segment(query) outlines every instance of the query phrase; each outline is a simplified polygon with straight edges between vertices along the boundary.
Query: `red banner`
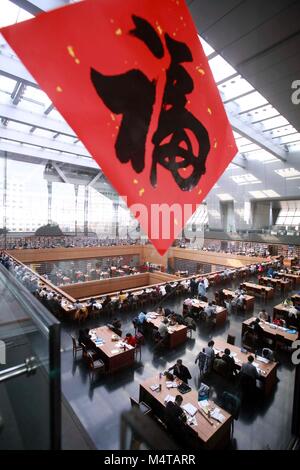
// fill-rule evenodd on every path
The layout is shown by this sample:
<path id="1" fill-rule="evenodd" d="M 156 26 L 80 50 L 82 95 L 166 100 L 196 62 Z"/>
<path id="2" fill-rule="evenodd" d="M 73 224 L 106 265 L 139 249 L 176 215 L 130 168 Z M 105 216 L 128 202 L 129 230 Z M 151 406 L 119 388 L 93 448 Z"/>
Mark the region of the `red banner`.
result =
<path id="1" fill-rule="evenodd" d="M 219 94 L 188 9 L 182 0 L 87 0 L 40 15 L 33 19 L 2 29 L 1 33 L 86 147 L 118 193 L 122 196 L 159 252 L 163 254 L 224 171 L 237 152 L 235 141 Z"/>

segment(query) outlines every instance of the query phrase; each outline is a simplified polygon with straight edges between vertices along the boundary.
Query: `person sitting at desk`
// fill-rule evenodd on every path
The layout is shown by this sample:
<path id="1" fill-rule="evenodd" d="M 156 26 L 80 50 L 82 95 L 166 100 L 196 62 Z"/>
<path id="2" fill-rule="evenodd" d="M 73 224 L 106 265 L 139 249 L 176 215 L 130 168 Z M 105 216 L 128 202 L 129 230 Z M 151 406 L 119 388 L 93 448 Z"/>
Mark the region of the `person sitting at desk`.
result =
<path id="1" fill-rule="evenodd" d="M 168 371 L 172 371 L 173 370 L 174 375 L 179 379 L 183 381 L 184 383 L 188 384 L 188 380 L 192 378 L 190 373 L 187 367 L 183 365 L 182 360 L 180 359 L 178 359 L 175 364 L 168 369 Z"/>
<path id="2" fill-rule="evenodd" d="M 88 327 L 85 329 L 81 329 L 79 330 L 78 341 L 79 344 L 82 345 L 86 346 L 90 341 L 91 336 L 90 336 Z"/>
<path id="3" fill-rule="evenodd" d="M 241 294 L 245 295 L 245 291 L 242 286 L 242 283 L 237 290 L 235 292 L 236 295 L 241 295 Z"/>
<path id="4" fill-rule="evenodd" d="M 293 304 L 292 299 L 289 297 L 283 301 L 283 305 L 286 306 L 292 306 Z"/>
<path id="5" fill-rule="evenodd" d="M 102 303 L 102 307 L 105 308 L 111 301 L 111 297 L 108 295 L 107 295 Z"/>
<path id="6" fill-rule="evenodd" d="M 224 305 L 225 297 L 224 290 L 222 289 L 216 293 L 216 301 L 218 298 L 218 304 L 220 305 Z"/>
<path id="7" fill-rule="evenodd" d="M 235 300 L 236 300 L 236 305 L 238 312 L 244 312 L 246 296 L 242 293 L 238 295 Z"/>
<path id="8" fill-rule="evenodd" d="M 286 321 L 282 318 L 275 318 L 272 323 L 275 325 L 282 327 L 285 327 L 286 325 Z"/>
<path id="9" fill-rule="evenodd" d="M 162 296 L 165 296 L 167 293 L 166 289 L 164 285 L 162 285 L 159 287 L 160 293 Z"/>
<path id="10" fill-rule="evenodd" d="M 140 333 L 144 334 L 144 330 L 145 324 L 147 321 L 147 317 L 146 313 L 142 312 L 140 312 L 138 316 L 133 319 L 133 323 L 136 330 L 137 329 Z"/>
<path id="11" fill-rule="evenodd" d="M 169 430 L 173 432 L 178 426 L 181 422 L 186 422 L 187 420 L 186 415 L 181 407 L 181 406 L 183 399 L 181 395 L 176 395 L 175 400 L 175 402 L 169 401 L 167 402 L 165 410 L 165 421 L 167 426 Z"/>
<path id="12" fill-rule="evenodd" d="M 116 318 L 115 317 L 111 323 L 115 330 L 116 330 L 120 331 L 121 329 L 122 324 L 121 321 Z M 118 332 L 117 334 L 119 334 Z M 119 336 L 121 336 L 120 334 Z"/>
<path id="13" fill-rule="evenodd" d="M 291 306 L 289 306 L 288 312 L 288 316 L 291 317 L 293 316 L 298 317 L 296 316 L 300 313 L 299 312 L 295 306 L 293 305 Z"/>
<path id="14" fill-rule="evenodd" d="M 188 328 L 190 330 L 196 331 L 196 324 L 193 318 L 188 315 L 184 318 L 184 320 L 182 316 L 181 318 L 182 318 L 181 322 L 177 320 L 178 323 L 181 324 L 185 324 Z"/>
<path id="15" fill-rule="evenodd" d="M 97 302 L 96 299 L 92 298 L 87 302 L 87 306 L 90 306 L 92 310 L 97 309 L 102 309 L 102 304 Z"/>
<path id="16" fill-rule="evenodd" d="M 243 374 L 251 377 L 255 380 L 260 378 L 260 376 L 256 368 L 253 364 L 254 360 L 254 358 L 251 354 L 250 356 L 249 354 L 247 363 L 244 363 L 241 368 L 240 374 L 243 375 Z"/>
<path id="17" fill-rule="evenodd" d="M 137 343 L 136 337 L 131 334 L 132 333 L 127 333 L 124 339 L 123 338 L 123 342 L 124 342 L 132 346 L 133 347 L 135 347 Z"/>
<path id="18" fill-rule="evenodd" d="M 165 309 L 162 307 L 158 307 L 156 310 L 156 312 L 158 315 L 165 316 Z"/>
<path id="19" fill-rule="evenodd" d="M 193 277 L 190 282 L 190 288 L 192 297 L 195 297 L 197 294 L 197 283 L 195 278 Z"/>
<path id="20" fill-rule="evenodd" d="M 172 290 L 172 288 L 170 284 L 170 283 L 166 283 L 165 286 L 165 290 L 168 295 Z"/>
<path id="21" fill-rule="evenodd" d="M 274 271 L 272 267 L 270 267 L 267 272 L 266 276 L 272 278 L 273 276 Z"/>
<path id="22" fill-rule="evenodd" d="M 214 314 L 215 316 L 216 310 L 216 306 L 211 302 L 209 302 L 207 306 L 204 308 L 203 312 L 206 318 L 206 319 L 210 319 Z"/>
<path id="23" fill-rule="evenodd" d="M 78 301 L 80 300 L 76 300 L 76 303 L 75 301 L 74 306 L 75 310 L 78 310 L 82 308 L 84 306 Z"/>
<path id="24" fill-rule="evenodd" d="M 169 317 L 173 313 L 171 309 L 167 308 L 165 308 L 164 311 L 164 315 L 165 317 Z"/>
<path id="25" fill-rule="evenodd" d="M 224 353 L 221 358 L 226 364 L 227 366 L 228 376 L 237 375 L 238 368 L 233 357 L 231 356 L 231 352 L 229 348 L 225 348 Z"/>
<path id="26" fill-rule="evenodd" d="M 209 287 L 209 281 L 207 277 L 204 277 L 203 282 L 206 292 Z"/>
<path id="27" fill-rule="evenodd" d="M 125 293 L 121 290 L 119 294 L 119 301 L 122 302 L 126 299 L 127 299 L 127 294 Z"/>
<path id="28" fill-rule="evenodd" d="M 177 321 L 177 315 L 173 310 L 170 315 L 167 317 L 168 323 L 169 326 L 173 326 L 176 325 Z"/>
<path id="29" fill-rule="evenodd" d="M 256 335 L 258 343 L 260 344 L 262 341 L 262 339 L 264 332 L 263 328 L 260 325 L 260 320 L 261 319 L 257 318 L 252 322 L 251 322 L 250 326 L 251 326 L 253 330 L 255 335 Z"/>
<path id="30" fill-rule="evenodd" d="M 129 305 L 133 305 L 132 304 L 134 301 L 134 296 L 132 292 L 129 292 L 127 295 L 127 299 L 126 299 L 129 304 Z"/>
<path id="31" fill-rule="evenodd" d="M 138 316 L 136 318 L 136 322 L 138 326 L 142 326 L 147 319 L 147 315 L 143 312 L 140 312 Z"/>
<path id="32" fill-rule="evenodd" d="M 233 307 L 234 307 L 233 302 L 233 300 L 229 297 L 226 299 L 224 299 L 224 303 L 226 310 L 227 308 L 228 315 L 231 315 Z"/>
<path id="33" fill-rule="evenodd" d="M 269 321 L 269 316 L 265 309 L 262 309 L 258 314 L 258 319 L 264 321 Z"/>
<path id="34" fill-rule="evenodd" d="M 168 322 L 167 318 L 164 318 L 158 328 L 158 334 L 161 339 L 164 339 L 168 334 Z"/>

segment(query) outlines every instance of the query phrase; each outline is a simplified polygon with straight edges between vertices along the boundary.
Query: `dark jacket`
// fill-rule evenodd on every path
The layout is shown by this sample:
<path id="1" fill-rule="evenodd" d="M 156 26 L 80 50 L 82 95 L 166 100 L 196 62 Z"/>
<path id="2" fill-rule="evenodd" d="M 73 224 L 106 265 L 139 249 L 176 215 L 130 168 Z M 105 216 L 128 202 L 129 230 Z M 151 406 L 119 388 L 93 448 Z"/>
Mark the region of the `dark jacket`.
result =
<path id="1" fill-rule="evenodd" d="M 169 368 L 169 371 L 173 370 L 174 375 L 187 384 L 189 379 L 191 379 L 192 378 L 190 373 L 187 367 L 183 365 L 179 367 L 178 368 L 177 364 L 174 364 L 173 366 Z"/>
<path id="2" fill-rule="evenodd" d="M 172 428 L 177 426 L 182 422 L 186 421 L 186 417 L 184 412 L 180 406 L 176 403 L 170 401 L 166 403 L 165 416 L 165 420 L 168 428 Z"/>

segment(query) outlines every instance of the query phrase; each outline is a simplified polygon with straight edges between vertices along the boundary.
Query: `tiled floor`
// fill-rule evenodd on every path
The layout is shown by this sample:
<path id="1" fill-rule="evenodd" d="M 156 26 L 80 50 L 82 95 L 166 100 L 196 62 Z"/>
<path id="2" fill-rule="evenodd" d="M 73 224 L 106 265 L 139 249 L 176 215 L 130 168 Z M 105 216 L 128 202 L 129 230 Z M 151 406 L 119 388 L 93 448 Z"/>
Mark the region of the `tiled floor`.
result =
<path id="1" fill-rule="evenodd" d="M 236 344 L 240 346 L 241 338 L 241 323 L 247 317 L 251 317 L 252 312 L 244 316 L 231 315 L 225 326 L 211 331 L 202 323 L 198 323 L 197 330 L 185 344 L 175 350 L 164 352 L 161 356 L 154 354 L 152 341 L 147 340 L 142 350 L 142 360 L 131 370 L 125 370 L 109 377 L 101 377 L 91 386 L 85 363 L 80 358 L 73 362 L 70 334 L 78 332 L 78 326 L 70 323 L 62 325 L 62 385 L 63 391 L 73 409 L 90 435 L 98 449 L 119 449 L 119 438 L 120 418 L 121 412 L 130 408 L 129 396 L 138 398 L 139 390 L 139 382 L 159 372 L 164 370 L 175 362 L 177 358 L 182 358 L 184 362 L 189 368 L 193 378 L 189 384 L 194 388 L 198 389 L 198 368 L 194 362 L 196 355 L 211 337 L 221 337 L 225 339 L 229 331 L 236 336 Z M 294 370 L 287 352 L 280 355 L 280 364 L 278 368 L 278 382 L 273 394 L 266 399 L 262 399 L 251 405 L 243 402 L 239 419 L 235 424 L 233 447 L 237 449 L 285 449 L 291 437 L 291 424 L 292 402 L 294 383 Z M 237 386 L 213 373 L 204 381 L 213 388 L 213 398 L 219 398 L 224 390 L 235 391 Z M 133 331 L 131 320 L 137 312 L 131 312 L 120 315 L 123 332 Z M 181 312 L 184 298 L 180 297 L 172 301 L 166 301 L 165 306 L 173 307 L 175 311 Z M 84 326 L 89 327 L 100 326 L 108 322 L 108 318 L 100 317 L 99 321 L 90 321 Z M 280 302 L 282 297 L 276 293 L 274 300 L 266 305 L 266 310 L 272 313 L 272 307 Z M 258 312 L 262 307 L 262 301 L 257 298 L 255 304 L 254 312 Z M 214 288 L 209 288 L 208 297 L 213 298 Z M 234 284 L 226 286 L 232 288 Z"/>

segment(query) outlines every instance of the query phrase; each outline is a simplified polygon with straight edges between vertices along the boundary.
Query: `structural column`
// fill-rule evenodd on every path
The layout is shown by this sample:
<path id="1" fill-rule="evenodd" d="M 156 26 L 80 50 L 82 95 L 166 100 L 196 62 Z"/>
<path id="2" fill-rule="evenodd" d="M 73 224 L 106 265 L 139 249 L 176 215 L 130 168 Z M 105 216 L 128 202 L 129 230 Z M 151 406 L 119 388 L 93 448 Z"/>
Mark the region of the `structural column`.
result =
<path id="1" fill-rule="evenodd" d="M 118 218 L 119 214 L 119 202 L 118 200 L 114 200 L 113 205 L 113 225 L 114 233 L 117 240 L 119 237 L 119 222 Z"/>
<path id="2" fill-rule="evenodd" d="M 84 201 L 84 235 L 87 236 L 88 236 L 88 217 L 89 199 L 89 186 L 85 186 Z"/>
<path id="3" fill-rule="evenodd" d="M 270 201 L 269 214 L 269 227 L 271 228 L 273 225 L 273 201 Z"/>
<path id="4" fill-rule="evenodd" d="M 47 182 L 48 196 L 48 224 L 51 224 L 52 222 L 52 182 L 50 181 Z"/>
<path id="5" fill-rule="evenodd" d="M 4 155 L 4 173 L 3 192 L 3 220 L 4 240 L 4 248 L 6 251 L 7 247 L 7 198 L 7 153 L 5 150 Z"/>
<path id="6" fill-rule="evenodd" d="M 77 219 L 78 207 L 78 192 L 79 186 L 77 183 L 75 186 L 74 184 L 75 200 L 75 236 L 77 236 L 78 230 L 78 223 Z"/>

